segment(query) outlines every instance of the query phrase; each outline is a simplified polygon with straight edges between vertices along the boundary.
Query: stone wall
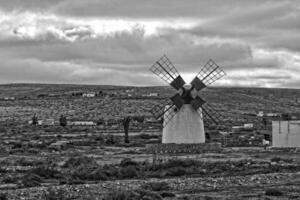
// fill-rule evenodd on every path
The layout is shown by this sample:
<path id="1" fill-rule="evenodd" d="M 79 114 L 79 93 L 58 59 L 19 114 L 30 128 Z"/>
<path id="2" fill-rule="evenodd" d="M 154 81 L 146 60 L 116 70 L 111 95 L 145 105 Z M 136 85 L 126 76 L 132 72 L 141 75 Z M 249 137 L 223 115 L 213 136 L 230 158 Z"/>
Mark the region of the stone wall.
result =
<path id="1" fill-rule="evenodd" d="M 222 148 L 221 143 L 204 143 L 200 144 L 150 144 L 146 146 L 147 151 L 148 153 L 157 154 L 169 154 L 188 153 L 199 153 L 214 152 L 218 152 L 222 151 Z"/>

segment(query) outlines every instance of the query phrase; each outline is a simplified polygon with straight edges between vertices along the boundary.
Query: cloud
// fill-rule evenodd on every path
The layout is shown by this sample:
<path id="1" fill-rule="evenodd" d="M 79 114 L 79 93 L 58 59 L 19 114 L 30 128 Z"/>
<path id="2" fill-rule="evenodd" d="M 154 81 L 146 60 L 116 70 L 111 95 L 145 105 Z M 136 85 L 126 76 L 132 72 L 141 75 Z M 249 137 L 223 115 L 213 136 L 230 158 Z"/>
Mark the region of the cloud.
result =
<path id="1" fill-rule="evenodd" d="M 215 0 L 210 3 L 204 1 L 200 1 L 188 0 L 187 1 L 173 0 L 172 3 L 170 1 L 164 0 L 159 1 L 155 0 L 129 0 L 125 2 L 118 0 L 100 0 L 102 1 L 94 0 L 85 1 L 75 0 L 66 0 L 56 5 L 53 9 L 55 12 L 66 15 L 86 17 L 95 16 L 105 17 L 138 18 L 167 18 L 180 17 L 182 16 L 187 17 L 212 16 L 217 15 L 219 11 L 225 8 L 229 8 L 231 6 L 224 4 L 220 4 L 221 0 Z"/>
<path id="2" fill-rule="evenodd" d="M 59 3 L 63 2 L 64 0 L 23 0 L 8 0 L 10 1 L 4 0 L 0 0 L 0 4 L 2 9 L 8 11 L 21 10 L 26 11 L 31 10 L 33 11 L 46 10 Z"/>
<path id="3" fill-rule="evenodd" d="M 205 1 L 184 1 L 176 0 L 172 1 L 136 0 L 121 1 L 113 0 L 90 0 L 86 1 L 72 0 L 53 0 L 0 1 L 0 50 L 2 82 L 53 82 L 107 84 L 157 85 L 162 83 L 147 70 L 161 55 L 167 54 L 178 70 L 190 79 L 211 58 L 227 72 L 227 77 L 215 85 L 242 86 L 279 87 L 297 87 L 300 73 L 299 25 L 300 3 L 293 1 L 260 0 L 250 1 L 230 0 L 225 3 L 221 0 Z"/>

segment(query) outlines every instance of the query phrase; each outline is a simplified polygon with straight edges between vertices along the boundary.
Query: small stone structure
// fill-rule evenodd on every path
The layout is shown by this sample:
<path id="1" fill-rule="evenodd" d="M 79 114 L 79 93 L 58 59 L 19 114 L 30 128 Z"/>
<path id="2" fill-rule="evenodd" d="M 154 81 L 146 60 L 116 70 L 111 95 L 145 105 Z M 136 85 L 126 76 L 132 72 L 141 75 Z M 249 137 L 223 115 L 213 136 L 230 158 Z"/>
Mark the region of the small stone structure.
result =
<path id="1" fill-rule="evenodd" d="M 155 144 L 147 145 L 146 148 L 148 153 L 157 154 L 169 154 L 188 153 L 194 153 L 194 154 L 210 152 L 218 152 L 222 151 L 222 148 L 221 143 L 204 143 L 202 144 Z"/>

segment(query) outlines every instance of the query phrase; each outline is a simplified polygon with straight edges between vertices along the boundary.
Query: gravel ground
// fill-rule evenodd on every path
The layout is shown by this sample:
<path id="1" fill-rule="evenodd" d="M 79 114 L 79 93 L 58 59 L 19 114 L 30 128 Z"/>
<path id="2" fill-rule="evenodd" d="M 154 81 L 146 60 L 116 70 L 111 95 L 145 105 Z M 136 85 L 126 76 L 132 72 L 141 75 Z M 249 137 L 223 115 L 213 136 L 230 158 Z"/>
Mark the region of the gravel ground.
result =
<path id="1" fill-rule="evenodd" d="M 61 190 L 68 195 L 73 197 L 71 199 L 101 199 L 101 196 L 115 188 L 121 188 L 133 190 L 139 188 L 141 184 L 154 181 L 161 182 L 163 181 L 168 183 L 171 187 L 170 191 L 176 194 L 176 198 L 180 199 L 188 195 L 192 199 L 206 198 L 210 197 L 213 199 L 292 199 L 300 199 L 300 173 L 274 173 L 270 174 L 261 174 L 245 176 L 238 176 L 220 177 L 214 178 L 210 177 L 186 178 L 158 179 L 136 180 L 121 180 L 100 182 L 96 184 L 51 186 L 57 190 Z M 36 187 L 31 188 L 1 191 L 8 194 L 8 199 L 14 200 L 29 199 L 44 199 L 43 194 L 49 187 Z M 265 190 L 269 188 L 276 188 L 284 193 L 280 197 L 270 196 L 269 197 L 265 195 Z"/>

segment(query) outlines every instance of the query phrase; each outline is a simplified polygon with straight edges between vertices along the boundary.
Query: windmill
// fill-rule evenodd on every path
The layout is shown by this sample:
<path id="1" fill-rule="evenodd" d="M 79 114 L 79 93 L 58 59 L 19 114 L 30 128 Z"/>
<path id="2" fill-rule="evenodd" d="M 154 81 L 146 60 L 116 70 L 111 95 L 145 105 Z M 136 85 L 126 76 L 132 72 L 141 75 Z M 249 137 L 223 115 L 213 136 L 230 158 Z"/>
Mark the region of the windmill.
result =
<path id="1" fill-rule="evenodd" d="M 163 132 L 162 143 L 204 143 L 205 139 L 204 124 L 203 120 L 205 119 L 217 124 L 221 121 L 222 117 L 213 107 L 208 105 L 199 95 L 199 92 L 225 75 L 225 73 L 214 61 L 210 59 L 191 82 L 190 84 L 186 84 L 172 63 L 165 54 L 160 59 L 151 66 L 150 70 L 159 77 L 166 82 L 176 90 L 176 94 L 169 99 L 162 103 L 153 107 L 150 111 L 157 120 L 163 118 Z"/>

